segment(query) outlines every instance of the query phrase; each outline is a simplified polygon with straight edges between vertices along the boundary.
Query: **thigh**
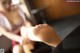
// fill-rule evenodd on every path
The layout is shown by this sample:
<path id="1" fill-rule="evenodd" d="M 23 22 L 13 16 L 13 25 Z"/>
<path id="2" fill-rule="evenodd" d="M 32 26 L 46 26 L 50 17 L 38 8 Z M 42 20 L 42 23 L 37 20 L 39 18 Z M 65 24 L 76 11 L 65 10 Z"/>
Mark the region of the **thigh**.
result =
<path id="1" fill-rule="evenodd" d="M 20 45 L 18 44 L 14 46 L 12 50 L 13 53 L 24 53 L 23 47 Z"/>

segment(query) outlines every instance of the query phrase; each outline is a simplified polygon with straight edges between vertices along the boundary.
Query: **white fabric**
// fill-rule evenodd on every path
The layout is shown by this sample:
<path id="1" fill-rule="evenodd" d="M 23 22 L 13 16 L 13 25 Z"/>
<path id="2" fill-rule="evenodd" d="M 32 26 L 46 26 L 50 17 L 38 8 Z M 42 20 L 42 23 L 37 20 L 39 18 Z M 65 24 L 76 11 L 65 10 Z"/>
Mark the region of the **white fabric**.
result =
<path id="1" fill-rule="evenodd" d="M 29 39 L 33 41 L 37 41 L 42 42 L 42 40 L 36 36 L 35 36 L 33 32 L 32 32 L 34 27 L 30 28 L 32 27 L 28 28 L 27 28 L 23 26 L 21 28 L 21 34 L 23 37 L 28 37 Z M 26 36 L 26 35 L 27 35 L 28 36 Z"/>
<path id="2" fill-rule="evenodd" d="M 37 41 L 42 42 L 42 40 L 36 36 L 34 35 L 33 30 L 34 27 L 30 28 L 28 28 L 27 31 L 29 39 L 33 41 Z"/>
<path id="3" fill-rule="evenodd" d="M 1 13 L 0 14 L 0 26 L 2 26 L 10 30 L 12 30 L 12 29 L 11 25 L 6 17 Z"/>

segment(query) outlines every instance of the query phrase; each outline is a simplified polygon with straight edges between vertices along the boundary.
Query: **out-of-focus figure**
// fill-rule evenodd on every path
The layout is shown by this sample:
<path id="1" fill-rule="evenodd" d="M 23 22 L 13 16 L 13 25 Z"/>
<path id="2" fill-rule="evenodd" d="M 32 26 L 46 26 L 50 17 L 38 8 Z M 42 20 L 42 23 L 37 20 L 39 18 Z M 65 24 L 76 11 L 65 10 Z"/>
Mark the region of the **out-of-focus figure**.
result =
<path id="1" fill-rule="evenodd" d="M 31 45 L 31 43 L 29 44 L 30 41 L 27 38 L 24 38 L 23 36 L 20 36 L 21 34 L 20 34 L 20 30 L 22 26 L 25 26 L 25 27 L 31 27 L 32 26 L 31 23 L 29 22 L 29 20 L 26 20 L 26 16 L 25 13 L 23 11 L 20 7 L 16 5 L 16 6 L 15 5 L 12 5 L 12 0 L 0 0 L 0 34 L 6 36 L 8 38 L 12 40 L 12 48 L 13 48 L 13 53 L 23 53 L 24 51 L 23 51 L 24 50 L 24 47 L 26 43 L 29 43 L 27 44 L 28 46 L 26 46 L 27 49 L 31 49 L 29 48 L 29 45 Z M 18 44 L 21 43 L 22 45 Z M 16 49 L 17 51 L 15 52 Z M 23 45 L 24 45 L 24 46 Z M 22 50 L 21 50 L 22 49 Z"/>

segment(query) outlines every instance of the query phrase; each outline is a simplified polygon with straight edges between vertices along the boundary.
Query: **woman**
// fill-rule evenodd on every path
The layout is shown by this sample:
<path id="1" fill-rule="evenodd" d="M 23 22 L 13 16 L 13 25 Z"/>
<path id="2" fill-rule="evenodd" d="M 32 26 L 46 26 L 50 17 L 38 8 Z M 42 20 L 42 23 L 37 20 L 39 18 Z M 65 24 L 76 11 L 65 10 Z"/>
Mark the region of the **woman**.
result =
<path id="1" fill-rule="evenodd" d="M 23 26 L 27 27 L 31 27 L 31 23 L 27 20 L 25 18 L 24 12 L 17 6 L 12 6 L 12 0 L 0 0 L 0 33 L 5 36 L 12 40 L 12 44 L 13 48 L 12 46 L 13 49 L 13 53 L 23 53 L 23 47 L 22 46 L 24 44 L 28 42 L 28 40 L 27 39 L 22 37 L 21 35 L 20 37 L 20 28 Z M 14 50 L 18 50 L 16 52 Z M 23 44 L 21 45 L 19 43 Z M 29 43 L 29 45 L 30 45 L 30 44 Z M 20 49 L 21 49 L 21 50 L 20 51 Z"/>
<path id="2" fill-rule="evenodd" d="M 31 41 L 26 40 L 26 38 L 21 37 L 23 36 L 17 36 L 21 34 L 19 33 L 20 29 L 23 25 L 27 27 L 31 27 L 31 25 L 28 20 L 26 22 L 25 16 L 23 12 L 19 7 L 13 6 L 12 7 L 11 0 L 0 0 L 0 30 L 1 34 L 9 38 L 10 39 L 15 41 L 12 41 L 13 49 L 13 53 L 24 53 L 23 49 L 24 50 L 27 52 L 29 47 L 27 45 L 27 48 L 25 48 L 25 43 L 29 43 L 27 44 L 30 45 L 29 42 Z M 52 29 L 51 27 L 45 24 L 41 24 L 43 25 L 38 25 L 34 27 L 33 28 L 32 32 L 35 32 L 33 34 L 38 36 L 40 39 L 40 41 L 41 39 L 43 43 L 44 42 L 48 44 L 53 46 L 57 46 L 60 42 L 60 40 L 58 36 L 56 34 Z M 51 36 L 46 36 L 44 35 L 48 35 L 51 34 Z M 17 44 L 19 43 L 23 44 L 21 45 Z M 37 39 L 34 41 L 39 41 Z M 51 32 L 48 34 L 46 33 Z M 31 39 L 33 38 L 28 37 Z M 29 32 L 28 34 L 30 34 Z M 18 51 L 15 51 L 16 50 Z"/>

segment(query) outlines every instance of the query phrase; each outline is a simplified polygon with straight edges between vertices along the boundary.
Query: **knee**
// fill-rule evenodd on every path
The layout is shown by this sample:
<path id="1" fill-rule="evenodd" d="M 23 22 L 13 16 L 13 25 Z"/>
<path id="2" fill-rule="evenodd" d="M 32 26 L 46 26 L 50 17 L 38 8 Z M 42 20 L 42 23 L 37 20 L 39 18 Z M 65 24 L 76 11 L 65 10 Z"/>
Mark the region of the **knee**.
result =
<path id="1" fill-rule="evenodd" d="M 14 46 L 12 51 L 14 52 L 12 53 L 24 53 L 23 47 L 20 45 L 16 45 Z"/>

